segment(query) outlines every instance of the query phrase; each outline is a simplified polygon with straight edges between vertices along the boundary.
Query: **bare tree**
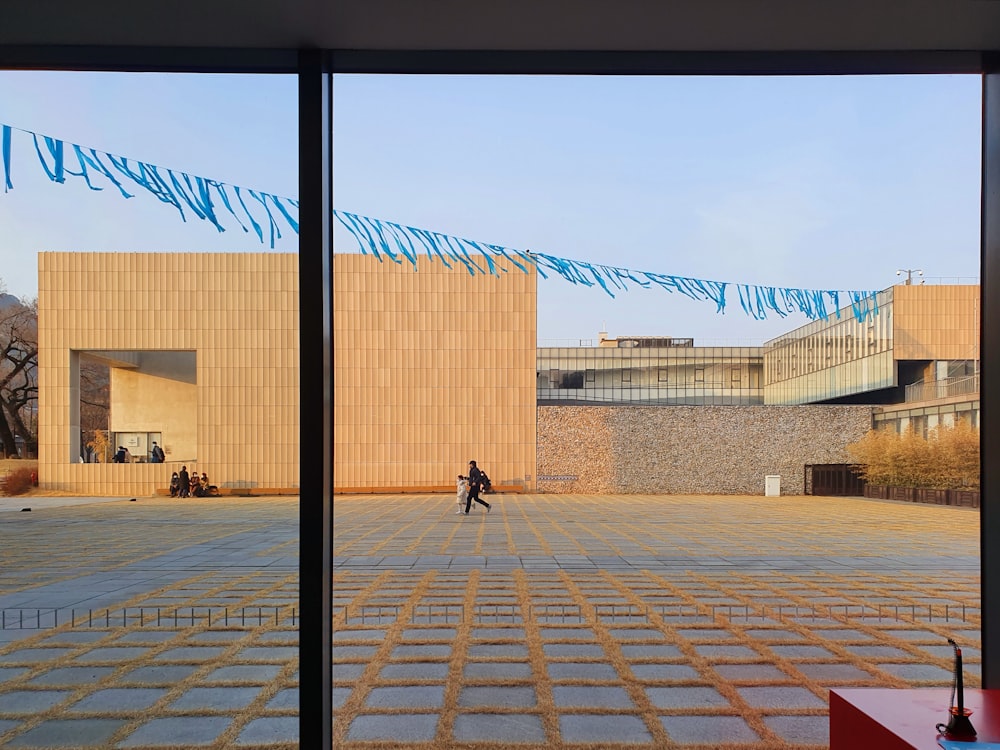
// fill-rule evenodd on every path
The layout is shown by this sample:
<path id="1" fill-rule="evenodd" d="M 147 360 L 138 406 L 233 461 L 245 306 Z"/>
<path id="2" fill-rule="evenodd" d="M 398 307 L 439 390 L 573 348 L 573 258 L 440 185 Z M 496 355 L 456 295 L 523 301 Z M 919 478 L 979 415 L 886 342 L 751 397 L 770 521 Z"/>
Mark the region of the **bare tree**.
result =
<path id="1" fill-rule="evenodd" d="M 37 404 L 38 389 L 37 382 L 38 348 L 37 323 L 37 301 L 26 303 L 6 295 L 0 308 L 0 442 L 6 455 L 17 455 L 15 434 L 22 435 L 30 446 L 37 443 L 34 425 L 29 426 L 25 422 L 26 413 L 30 413 Z"/>

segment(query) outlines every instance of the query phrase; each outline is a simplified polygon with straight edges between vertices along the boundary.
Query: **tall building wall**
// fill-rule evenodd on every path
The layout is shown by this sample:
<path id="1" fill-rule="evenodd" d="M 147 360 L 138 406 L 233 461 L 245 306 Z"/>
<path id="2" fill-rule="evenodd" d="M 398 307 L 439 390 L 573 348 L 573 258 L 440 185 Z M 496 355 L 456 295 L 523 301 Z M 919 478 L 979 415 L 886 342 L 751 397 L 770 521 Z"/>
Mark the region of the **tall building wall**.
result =
<path id="1" fill-rule="evenodd" d="M 901 285 L 894 287 L 894 334 L 893 351 L 895 360 L 979 360 L 979 319 L 980 285 Z M 927 380 L 935 379 L 932 374 Z"/>
<path id="2" fill-rule="evenodd" d="M 763 494 L 765 475 L 781 475 L 782 494 L 803 494 L 804 464 L 849 463 L 845 445 L 861 439 L 872 426 L 872 406 L 816 406 L 542 406 L 538 408 L 538 490 L 552 492 L 606 493 L 632 493 Z"/>
<path id="3" fill-rule="evenodd" d="M 334 429 L 335 433 L 334 484 L 338 490 L 438 486 L 453 483 L 457 474 L 466 472 L 469 459 L 478 460 L 496 484 L 523 484 L 530 487 L 535 471 L 536 276 L 500 262 L 498 275 L 470 276 L 464 266 L 420 258 L 416 273 L 409 262 L 399 265 L 358 255 L 340 255 L 335 258 L 334 290 Z"/>
<path id="4" fill-rule="evenodd" d="M 39 477 L 43 487 L 96 495 L 147 495 L 168 485 L 170 474 L 185 461 L 189 469 L 204 472 L 221 488 L 296 488 L 299 462 L 298 303 L 297 255 L 291 254 L 109 253 L 40 253 L 39 258 Z M 131 366 L 131 379 L 157 377 L 163 368 L 142 371 L 143 352 L 195 356 L 196 399 L 176 402 L 177 417 L 194 429 L 194 456 L 169 453 L 167 464 L 132 463 L 127 465 L 79 463 L 78 360 L 86 351 Z M 135 415 L 145 414 L 147 432 L 163 432 L 168 451 L 178 445 L 156 411 L 141 404 L 157 389 L 142 387 L 120 392 L 114 407 L 121 425 L 138 432 L 145 426 Z"/>

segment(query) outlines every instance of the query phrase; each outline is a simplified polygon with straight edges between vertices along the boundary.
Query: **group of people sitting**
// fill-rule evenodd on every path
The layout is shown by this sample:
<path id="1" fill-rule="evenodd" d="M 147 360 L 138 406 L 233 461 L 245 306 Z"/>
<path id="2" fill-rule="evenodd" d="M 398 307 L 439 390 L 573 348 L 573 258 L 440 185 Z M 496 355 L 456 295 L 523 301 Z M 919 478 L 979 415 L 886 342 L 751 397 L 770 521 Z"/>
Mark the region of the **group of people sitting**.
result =
<path id="1" fill-rule="evenodd" d="M 172 473 L 169 488 L 170 496 L 183 498 L 192 496 L 201 497 L 218 494 L 218 487 L 210 484 L 207 474 L 203 472 L 200 476 L 195 472 L 189 476 L 186 466 L 182 466 L 181 471 Z"/>

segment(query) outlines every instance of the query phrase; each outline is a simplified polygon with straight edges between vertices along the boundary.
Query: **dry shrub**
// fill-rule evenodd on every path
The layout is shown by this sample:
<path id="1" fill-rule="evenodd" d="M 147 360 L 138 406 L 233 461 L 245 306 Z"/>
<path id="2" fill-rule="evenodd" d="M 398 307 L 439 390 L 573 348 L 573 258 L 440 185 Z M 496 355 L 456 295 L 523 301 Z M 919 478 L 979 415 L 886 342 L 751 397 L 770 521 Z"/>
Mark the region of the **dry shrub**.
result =
<path id="1" fill-rule="evenodd" d="M 901 434 L 889 431 L 869 431 L 862 440 L 847 446 L 848 453 L 861 467 L 859 474 L 871 484 L 943 489 L 979 489 L 980 448 L 979 432 L 962 419 L 953 428 L 941 425 L 930 431 L 928 438 L 923 438 L 910 429 Z"/>
<path id="2" fill-rule="evenodd" d="M 33 470 L 29 468 L 20 468 L 12 471 L 5 477 L 3 484 L 3 494 L 13 496 L 23 494 L 33 487 Z"/>

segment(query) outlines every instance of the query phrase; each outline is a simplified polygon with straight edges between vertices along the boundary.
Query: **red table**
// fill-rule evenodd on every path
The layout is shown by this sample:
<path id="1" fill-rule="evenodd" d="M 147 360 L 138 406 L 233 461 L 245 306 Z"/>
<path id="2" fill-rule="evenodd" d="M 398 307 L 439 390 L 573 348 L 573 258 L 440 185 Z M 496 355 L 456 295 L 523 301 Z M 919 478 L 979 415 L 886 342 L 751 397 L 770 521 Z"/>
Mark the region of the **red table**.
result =
<path id="1" fill-rule="evenodd" d="M 870 688 L 830 689 L 830 750 L 938 750 L 936 723 L 948 724 L 951 688 L 898 689 Z M 1000 690 L 968 689 L 964 690 L 964 705 L 973 711 L 970 719 L 978 735 L 976 739 L 981 742 L 1000 742 Z"/>

